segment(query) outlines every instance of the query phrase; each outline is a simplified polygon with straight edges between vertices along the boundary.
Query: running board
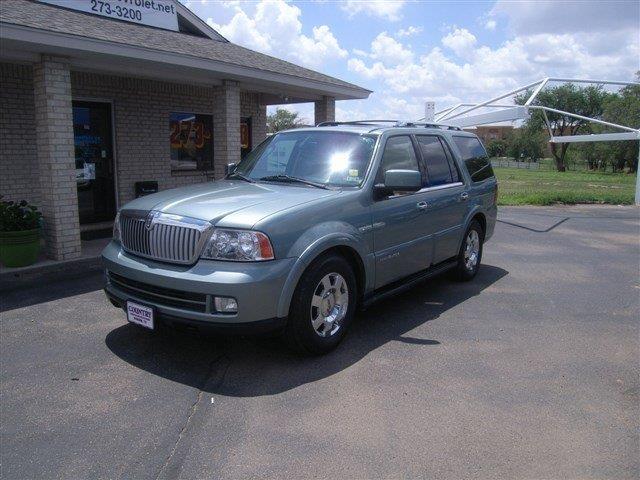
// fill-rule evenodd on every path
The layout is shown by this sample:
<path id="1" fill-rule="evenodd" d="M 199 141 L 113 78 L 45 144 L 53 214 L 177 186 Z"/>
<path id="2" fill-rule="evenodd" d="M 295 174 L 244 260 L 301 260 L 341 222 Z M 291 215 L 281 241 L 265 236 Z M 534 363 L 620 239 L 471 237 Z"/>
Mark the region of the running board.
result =
<path id="1" fill-rule="evenodd" d="M 409 289 L 430 278 L 445 272 L 455 267 L 457 263 L 457 259 L 446 261 L 441 263 L 428 269 L 409 276 L 405 278 L 392 283 L 375 291 L 362 302 L 361 309 L 366 309 L 374 303 Z"/>

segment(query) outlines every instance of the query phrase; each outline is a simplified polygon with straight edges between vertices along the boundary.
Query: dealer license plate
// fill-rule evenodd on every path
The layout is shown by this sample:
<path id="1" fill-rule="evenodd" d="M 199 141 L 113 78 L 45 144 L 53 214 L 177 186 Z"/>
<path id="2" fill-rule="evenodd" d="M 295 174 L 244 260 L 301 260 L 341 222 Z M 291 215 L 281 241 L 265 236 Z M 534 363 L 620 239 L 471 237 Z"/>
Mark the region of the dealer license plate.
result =
<path id="1" fill-rule="evenodd" d="M 127 300 L 126 305 L 126 312 L 128 321 L 152 330 L 154 329 L 154 313 L 153 308 L 133 302 Z"/>

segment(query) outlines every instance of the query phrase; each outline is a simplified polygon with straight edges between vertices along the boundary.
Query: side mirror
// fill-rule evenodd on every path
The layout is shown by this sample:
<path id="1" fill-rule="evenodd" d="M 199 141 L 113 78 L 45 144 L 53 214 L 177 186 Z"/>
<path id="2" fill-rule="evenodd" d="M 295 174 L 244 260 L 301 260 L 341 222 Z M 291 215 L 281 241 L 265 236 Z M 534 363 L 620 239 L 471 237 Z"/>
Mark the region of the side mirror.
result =
<path id="1" fill-rule="evenodd" d="M 228 175 L 234 172 L 237 166 L 237 163 L 230 163 L 225 166 L 225 175 Z"/>
<path id="2" fill-rule="evenodd" d="M 421 172 L 414 170 L 402 170 L 398 169 L 396 170 L 389 170 L 385 172 L 383 185 L 375 185 L 376 189 L 383 190 L 389 192 L 393 192 L 397 191 L 402 192 L 416 192 L 422 188 L 422 181 Z"/>

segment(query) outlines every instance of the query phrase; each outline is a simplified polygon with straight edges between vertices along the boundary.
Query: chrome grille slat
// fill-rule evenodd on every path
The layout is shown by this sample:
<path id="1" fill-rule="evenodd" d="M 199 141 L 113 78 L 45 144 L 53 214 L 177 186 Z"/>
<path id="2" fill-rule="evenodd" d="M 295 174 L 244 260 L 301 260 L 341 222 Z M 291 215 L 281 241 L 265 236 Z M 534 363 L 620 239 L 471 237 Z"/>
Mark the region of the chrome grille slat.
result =
<path id="1" fill-rule="evenodd" d="M 213 228 L 209 222 L 192 218 L 158 212 L 122 211 L 120 218 L 121 234 L 123 247 L 127 252 L 165 262 L 188 264 L 194 263 L 197 259 L 204 244 Z"/>

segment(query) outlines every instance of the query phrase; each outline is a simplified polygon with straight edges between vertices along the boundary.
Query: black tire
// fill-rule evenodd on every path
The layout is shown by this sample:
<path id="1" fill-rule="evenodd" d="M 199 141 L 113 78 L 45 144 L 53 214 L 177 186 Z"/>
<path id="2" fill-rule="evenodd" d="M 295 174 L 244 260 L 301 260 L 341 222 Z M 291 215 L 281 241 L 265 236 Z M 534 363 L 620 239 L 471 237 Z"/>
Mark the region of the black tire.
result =
<path id="1" fill-rule="evenodd" d="M 355 275 L 351 266 L 345 258 L 337 254 L 329 254 L 319 258 L 312 263 L 303 274 L 298 283 L 291 302 L 287 324 L 284 331 L 284 338 L 289 347 L 298 352 L 308 355 L 319 355 L 327 353 L 336 347 L 344 337 L 353 319 L 357 305 L 357 283 Z M 321 336 L 322 333 L 317 333 L 312 324 L 312 315 L 318 311 L 312 309 L 312 302 L 314 295 L 318 292 L 324 293 L 320 284 L 325 277 L 336 273 L 341 276 L 348 290 L 342 294 L 348 297 L 348 303 L 344 317 L 338 322 L 339 326 L 334 333 L 324 332 L 328 336 Z M 333 281 L 338 281 L 336 276 L 332 276 Z"/>
<path id="2" fill-rule="evenodd" d="M 465 232 L 457 259 L 457 264 L 452 272 L 455 279 L 459 281 L 468 281 L 474 278 L 479 270 L 482 258 L 483 249 L 484 233 L 481 225 L 477 220 L 473 220 Z M 465 254 L 467 240 L 472 233 L 473 232 L 477 233 L 479 244 L 479 248 L 476 261 L 472 268 L 469 267 Z"/>

